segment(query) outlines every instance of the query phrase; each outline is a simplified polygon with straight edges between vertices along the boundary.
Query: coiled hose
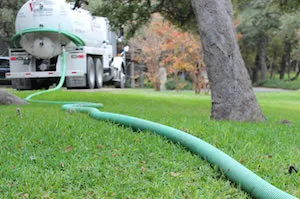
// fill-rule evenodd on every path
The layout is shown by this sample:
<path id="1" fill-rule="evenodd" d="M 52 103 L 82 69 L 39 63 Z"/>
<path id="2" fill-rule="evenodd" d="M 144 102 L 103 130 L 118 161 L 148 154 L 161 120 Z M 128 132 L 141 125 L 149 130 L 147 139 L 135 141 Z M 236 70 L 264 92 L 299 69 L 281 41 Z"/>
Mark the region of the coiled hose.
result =
<path id="1" fill-rule="evenodd" d="M 239 185 L 254 198 L 269 199 L 295 199 L 297 198 L 281 190 L 267 182 L 258 176 L 241 164 L 220 150 L 213 146 L 196 137 L 177 129 L 153 122 L 129 116 L 106 112 L 102 112 L 96 109 L 102 107 L 103 104 L 82 102 L 70 102 L 35 100 L 30 99 L 33 97 L 41 94 L 55 91 L 61 88 L 64 82 L 66 73 L 66 53 L 64 48 L 63 50 L 62 56 L 63 62 L 62 76 L 59 83 L 56 88 L 35 93 L 25 98 L 26 101 L 33 102 L 55 104 L 64 104 L 62 107 L 63 110 L 74 110 L 89 113 L 94 118 L 100 120 L 109 121 L 129 127 L 134 128 L 132 129 L 147 130 L 153 132 L 183 146 L 192 152 L 198 155 L 213 165 L 217 165 L 228 178 L 233 182 Z"/>

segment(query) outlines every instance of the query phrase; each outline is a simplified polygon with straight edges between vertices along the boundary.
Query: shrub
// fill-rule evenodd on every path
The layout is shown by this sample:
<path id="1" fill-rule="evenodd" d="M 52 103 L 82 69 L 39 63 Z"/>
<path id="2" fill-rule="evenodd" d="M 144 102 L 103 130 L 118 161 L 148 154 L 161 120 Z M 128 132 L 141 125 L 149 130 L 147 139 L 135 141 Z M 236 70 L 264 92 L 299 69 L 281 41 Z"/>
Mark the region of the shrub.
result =
<path id="1" fill-rule="evenodd" d="M 285 89 L 296 90 L 300 89 L 300 82 L 299 80 L 293 81 L 282 80 L 276 79 L 270 79 L 254 84 L 254 86 L 260 86 L 270 88 L 280 88 Z"/>
<path id="2" fill-rule="evenodd" d="M 193 84 L 189 81 L 184 80 L 180 78 L 179 79 L 179 84 L 181 84 L 185 85 L 181 88 L 179 89 L 182 90 L 193 90 Z M 176 80 L 173 78 L 169 78 L 167 81 L 166 86 L 167 90 L 175 90 L 177 85 Z"/>
<path id="3" fill-rule="evenodd" d="M 147 79 L 145 79 L 144 82 L 144 87 L 147 88 L 154 88 L 154 84 L 150 81 Z"/>

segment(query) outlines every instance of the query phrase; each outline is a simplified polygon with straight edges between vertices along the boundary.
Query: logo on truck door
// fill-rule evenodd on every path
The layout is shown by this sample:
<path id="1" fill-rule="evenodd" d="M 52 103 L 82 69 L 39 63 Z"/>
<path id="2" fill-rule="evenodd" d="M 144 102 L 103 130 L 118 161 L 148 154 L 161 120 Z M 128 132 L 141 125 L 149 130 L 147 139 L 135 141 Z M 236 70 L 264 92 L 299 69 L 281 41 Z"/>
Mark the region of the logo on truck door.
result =
<path id="1" fill-rule="evenodd" d="M 32 0 L 29 4 L 31 12 L 35 13 L 34 14 L 34 16 L 53 16 L 53 7 L 54 3 L 53 0 Z"/>

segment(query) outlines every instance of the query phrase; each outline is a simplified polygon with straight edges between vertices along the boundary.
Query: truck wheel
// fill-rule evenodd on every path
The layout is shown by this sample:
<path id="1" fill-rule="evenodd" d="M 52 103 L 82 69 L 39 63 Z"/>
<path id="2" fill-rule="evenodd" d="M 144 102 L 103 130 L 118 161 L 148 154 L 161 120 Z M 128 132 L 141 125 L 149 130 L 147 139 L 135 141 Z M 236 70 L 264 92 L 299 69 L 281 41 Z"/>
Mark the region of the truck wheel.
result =
<path id="1" fill-rule="evenodd" d="M 103 66 L 101 61 L 98 57 L 95 61 L 95 79 L 96 87 L 98 88 L 102 88 L 103 84 Z"/>
<path id="2" fill-rule="evenodd" d="M 95 87 L 95 65 L 92 57 L 90 56 L 88 56 L 87 61 L 87 88 L 92 89 Z"/>
<path id="3" fill-rule="evenodd" d="M 120 81 L 116 82 L 115 83 L 115 87 L 118 88 L 124 88 L 125 86 L 126 76 L 124 72 L 123 68 L 121 68 L 120 77 L 119 76 Z"/>

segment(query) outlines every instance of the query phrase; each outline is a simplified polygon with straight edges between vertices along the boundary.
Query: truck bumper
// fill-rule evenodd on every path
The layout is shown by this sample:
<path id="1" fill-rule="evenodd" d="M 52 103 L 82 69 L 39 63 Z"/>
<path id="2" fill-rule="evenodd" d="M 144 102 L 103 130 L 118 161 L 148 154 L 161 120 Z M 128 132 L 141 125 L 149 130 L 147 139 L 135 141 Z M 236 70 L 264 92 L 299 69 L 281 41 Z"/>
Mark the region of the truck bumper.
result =
<path id="1" fill-rule="evenodd" d="M 29 78 L 44 78 L 59 77 L 61 76 L 61 72 L 51 71 L 46 71 L 42 72 L 17 72 L 6 73 L 5 75 L 7 79 L 12 79 Z M 68 77 L 84 76 L 84 73 L 79 71 L 71 71 L 73 72 L 69 72 L 65 75 Z"/>

